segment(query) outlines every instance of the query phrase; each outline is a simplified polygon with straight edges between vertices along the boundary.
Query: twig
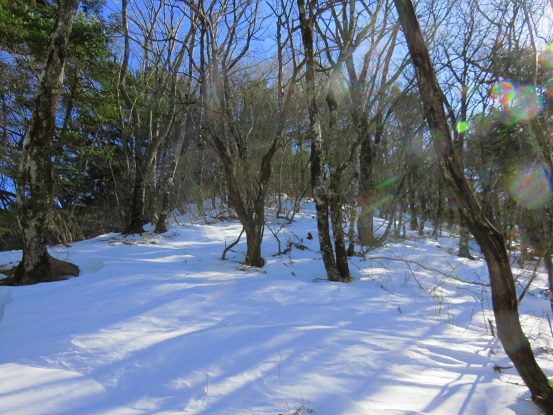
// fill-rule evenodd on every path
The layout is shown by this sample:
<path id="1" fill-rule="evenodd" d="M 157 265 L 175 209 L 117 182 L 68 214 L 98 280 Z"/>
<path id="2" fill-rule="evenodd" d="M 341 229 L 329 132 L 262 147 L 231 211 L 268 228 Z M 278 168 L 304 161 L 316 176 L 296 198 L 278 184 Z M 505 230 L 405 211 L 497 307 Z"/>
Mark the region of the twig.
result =
<path id="1" fill-rule="evenodd" d="M 491 330 L 492 336 L 493 337 L 495 337 L 495 333 L 493 323 L 490 318 L 489 320 L 488 318 L 488 322 Z"/>
<path id="2" fill-rule="evenodd" d="M 428 271 L 435 272 L 463 283 L 484 286 L 489 286 L 489 284 L 480 282 L 467 281 L 453 275 L 444 272 L 434 268 L 426 266 L 419 262 L 402 258 L 393 253 L 392 254 L 397 256 L 396 258 L 387 257 L 381 256 L 373 256 L 367 258 L 370 260 L 388 260 L 397 261 L 414 264 Z"/>
<path id="3" fill-rule="evenodd" d="M 388 237 L 391 232 L 392 225 L 394 222 L 393 217 L 389 220 L 388 220 L 386 228 L 383 235 L 379 238 L 373 241 L 371 245 L 365 247 L 361 250 L 361 254 L 364 260 L 368 259 L 366 257 L 368 253 L 374 250 L 383 246 L 387 241 Z M 382 224 L 380 227 L 383 226 Z"/>
<path id="4" fill-rule="evenodd" d="M 521 293 L 517 301 L 518 305 L 520 305 L 523 299 L 527 293 L 531 285 L 538 275 L 537 270 L 541 262 L 541 257 L 536 263 L 531 277 L 527 284 Z"/>
<path id="5" fill-rule="evenodd" d="M 388 289 L 382 284 L 375 279 L 368 273 L 363 270 L 365 269 L 363 269 L 353 262 L 350 262 L 350 266 L 351 265 L 355 267 L 362 273 L 367 276 L 370 280 L 379 286 L 383 290 L 395 295 L 396 293 Z"/>

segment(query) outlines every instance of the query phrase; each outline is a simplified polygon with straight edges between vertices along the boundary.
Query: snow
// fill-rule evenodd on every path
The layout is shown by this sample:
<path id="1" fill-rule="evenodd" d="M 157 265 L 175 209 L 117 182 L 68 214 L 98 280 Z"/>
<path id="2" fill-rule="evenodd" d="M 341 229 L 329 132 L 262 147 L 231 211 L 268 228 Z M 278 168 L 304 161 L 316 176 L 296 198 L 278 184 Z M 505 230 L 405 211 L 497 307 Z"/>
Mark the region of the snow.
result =
<path id="1" fill-rule="evenodd" d="M 10 287 L 0 287 L 0 322 L 2 320 L 5 308 L 8 304 L 12 302 L 12 298 L 11 289 Z"/>
<path id="2" fill-rule="evenodd" d="M 267 264 L 263 269 L 246 268 L 241 264 L 245 251 L 244 239 L 221 261 L 222 250 L 240 234 L 241 226 L 233 221 L 208 224 L 180 221 L 165 234 L 128 237 L 112 234 L 50 250 L 56 257 L 79 264 L 82 276 L 67 281 L 1 290 L 0 304 L 7 305 L 0 326 L 0 412 L 4 414 L 80 414 L 286 415 L 435 414 L 494 415 L 501 414 L 536 415 L 525 386 L 513 368 L 497 369 L 512 366 L 488 325 L 493 319 L 485 264 L 474 247 L 475 261 L 458 258 L 450 253 L 457 243 L 455 237 L 421 238 L 410 232 L 406 240 L 393 241 L 363 257 L 353 258 L 350 263 L 355 282 L 344 284 L 326 282 L 318 246 L 313 204 L 305 204 L 293 223 L 278 231 L 283 250 L 289 240 L 309 248 L 274 257 L 279 244 L 267 230 L 262 248 Z M 553 375 L 549 300 L 542 292 L 547 278 L 542 271 L 521 304 L 522 320 L 536 352 L 537 359 L 549 376 Z M 0 263 L 17 262 L 20 252 L 2 252 Z M 520 291 L 532 274 L 521 270 L 516 274 Z M 304 238 L 311 232 L 314 240 Z"/>

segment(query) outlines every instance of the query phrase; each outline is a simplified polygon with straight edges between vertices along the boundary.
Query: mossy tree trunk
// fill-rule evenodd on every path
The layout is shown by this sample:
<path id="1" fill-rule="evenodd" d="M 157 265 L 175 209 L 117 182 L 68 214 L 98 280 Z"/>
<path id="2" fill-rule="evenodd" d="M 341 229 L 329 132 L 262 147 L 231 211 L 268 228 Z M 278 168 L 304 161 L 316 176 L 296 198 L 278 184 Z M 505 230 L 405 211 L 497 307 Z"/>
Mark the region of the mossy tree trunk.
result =
<path id="1" fill-rule="evenodd" d="M 522 329 L 519 317 L 516 293 L 512 272 L 503 234 L 496 229 L 484 214 L 464 175 L 454 144 L 444 108 L 446 101 L 438 84 L 433 66 L 411 0 L 394 0 L 415 70 L 425 115 L 432 137 L 433 145 L 437 155 L 441 171 L 453 199 L 462 211 L 467 226 L 480 246 L 487 262 L 492 292 L 492 302 L 499 337 L 506 352 L 530 391 L 534 403 L 549 415 L 553 415 L 553 386 L 536 361 L 529 342 Z"/>
<path id="2" fill-rule="evenodd" d="M 59 280 L 69 275 L 74 276 L 80 274 L 77 266 L 54 259 L 47 252 L 47 239 L 49 218 L 54 204 L 53 195 L 53 140 L 56 133 L 56 115 L 60 98 L 63 80 L 68 40 L 78 5 L 79 0 L 67 0 L 61 3 L 48 48 L 47 60 L 42 72 L 29 129 L 24 139 L 19 167 L 19 177 L 17 193 L 17 201 L 18 219 L 22 233 L 23 245 L 23 254 L 12 281 L 13 285 L 24 285 Z"/>

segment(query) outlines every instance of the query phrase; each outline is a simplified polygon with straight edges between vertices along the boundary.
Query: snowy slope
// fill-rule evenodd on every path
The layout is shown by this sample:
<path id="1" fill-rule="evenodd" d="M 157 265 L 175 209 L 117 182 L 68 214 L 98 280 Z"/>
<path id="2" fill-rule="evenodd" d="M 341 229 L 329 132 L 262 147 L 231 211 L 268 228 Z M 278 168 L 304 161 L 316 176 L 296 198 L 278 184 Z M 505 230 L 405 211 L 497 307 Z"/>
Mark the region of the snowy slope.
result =
<path id="1" fill-rule="evenodd" d="M 0 326 L 0 414 L 107 414 L 120 415 L 165 414 L 240 415 L 317 414 L 321 415 L 398 414 L 533 415 L 537 412 L 514 369 L 494 370 L 494 366 L 511 366 L 497 339 L 492 336 L 488 321 L 492 319 L 486 268 L 482 260 L 462 260 L 448 253 L 456 240 L 409 237 L 369 253 L 368 258 L 353 258 L 350 266 L 356 280 L 350 284 L 326 283 L 317 243 L 313 206 L 308 203 L 294 223 L 278 233 L 283 250 L 287 241 L 300 242 L 309 249 L 293 249 L 289 254 L 273 256 L 278 250 L 276 240 L 266 230 L 263 252 L 268 264 L 262 269 L 246 269 L 240 264 L 245 252 L 244 240 L 222 262 L 221 255 L 226 243 L 233 242 L 242 228 L 236 223 L 174 225 L 166 235 L 148 235 L 123 238 L 115 233 L 53 250 L 55 255 L 80 265 L 83 275 L 70 281 L 11 288 L 12 303 L 6 307 Z M 542 273 L 522 304 L 523 320 L 539 360 L 549 376 L 553 376 L 552 349 L 548 299 L 539 292 L 546 284 Z M 0 264 L 18 260 L 18 252 L 0 253 Z M 520 285 L 530 277 L 530 273 L 519 271 Z M 309 231 L 316 238 L 306 240 Z"/>

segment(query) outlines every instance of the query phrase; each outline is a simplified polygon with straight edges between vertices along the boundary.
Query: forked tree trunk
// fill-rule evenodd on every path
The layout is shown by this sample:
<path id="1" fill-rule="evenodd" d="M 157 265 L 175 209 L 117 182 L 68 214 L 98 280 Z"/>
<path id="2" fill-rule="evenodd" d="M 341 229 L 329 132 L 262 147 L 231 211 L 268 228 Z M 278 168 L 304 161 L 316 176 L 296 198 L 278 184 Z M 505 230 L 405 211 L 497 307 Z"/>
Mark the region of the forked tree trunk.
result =
<path id="1" fill-rule="evenodd" d="M 549 415 L 553 415 L 553 386 L 537 363 L 528 340 L 521 328 L 519 317 L 514 281 L 503 234 L 497 230 L 485 216 L 465 178 L 458 156 L 455 151 L 450 129 L 444 109 L 444 96 L 438 84 L 432 63 L 412 4 L 410 0 L 394 0 L 403 29 L 416 74 L 426 119 L 432 136 L 433 145 L 439 160 L 440 169 L 449 189 L 452 198 L 462 210 L 467 226 L 480 246 L 487 262 L 491 286 L 493 308 L 499 337 L 506 352 L 530 391 L 534 403 Z"/>
<path id="2" fill-rule="evenodd" d="M 68 41 L 79 0 L 65 0 L 60 6 L 48 49 L 47 61 L 42 72 L 29 130 L 24 140 L 19 170 L 18 195 L 18 218 L 23 240 L 23 255 L 11 282 L 15 285 L 24 285 L 59 280 L 67 276 L 76 276 L 80 273 L 77 266 L 54 259 L 48 254 L 47 245 L 48 221 L 54 203 L 53 196 L 53 176 L 52 172 L 53 138 L 56 132 L 56 115 L 61 92 Z"/>
<path id="3" fill-rule="evenodd" d="M 218 153 L 223 164 L 227 181 L 229 203 L 233 208 L 237 215 L 243 227 L 246 234 L 247 250 L 244 262 L 247 266 L 262 267 L 266 264 L 262 255 L 261 248 L 265 222 L 264 209 L 267 185 L 271 172 L 270 166 L 271 160 L 279 145 L 278 140 L 275 140 L 270 150 L 264 155 L 260 169 L 259 187 L 257 193 L 256 198 L 253 202 L 253 212 L 248 209 L 242 199 L 241 190 L 236 171 L 236 167 L 232 158 L 223 149 L 219 148 Z"/>

